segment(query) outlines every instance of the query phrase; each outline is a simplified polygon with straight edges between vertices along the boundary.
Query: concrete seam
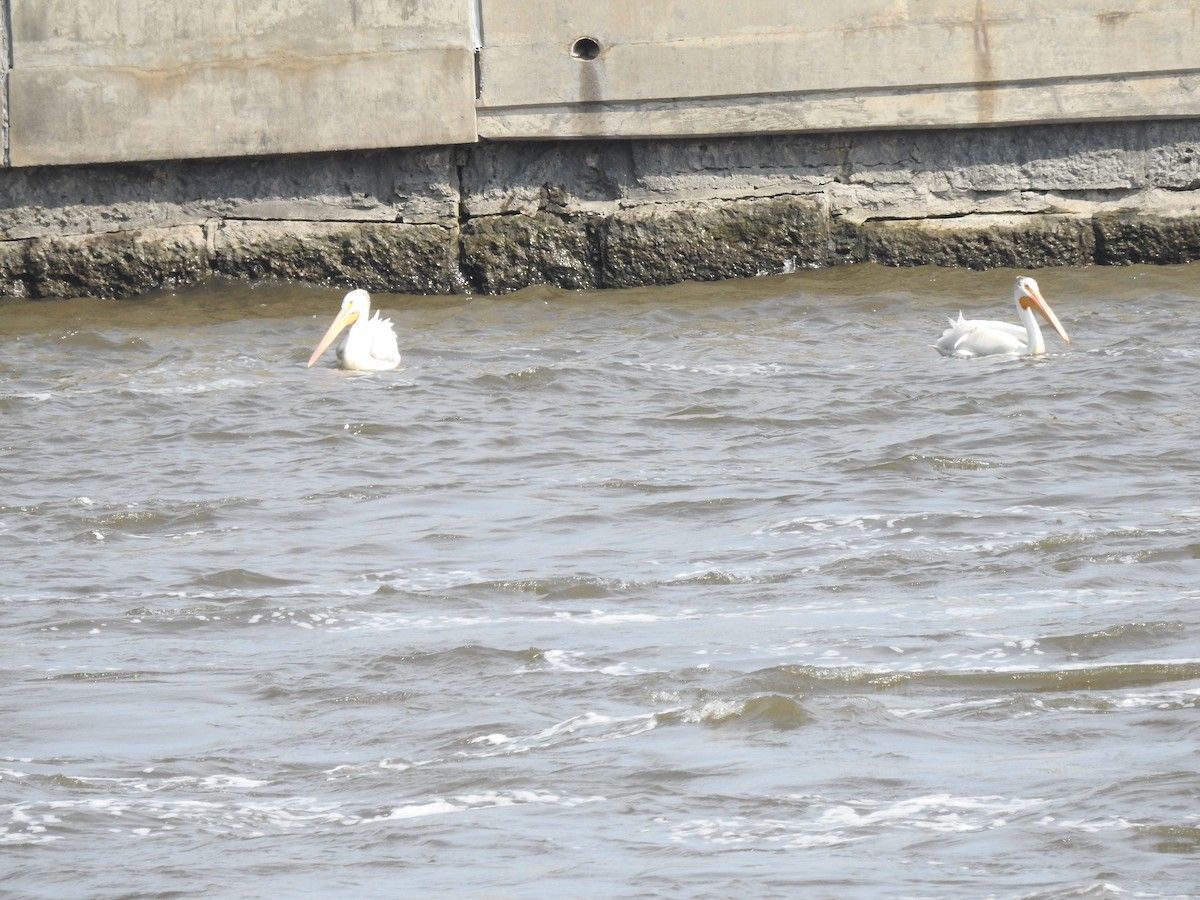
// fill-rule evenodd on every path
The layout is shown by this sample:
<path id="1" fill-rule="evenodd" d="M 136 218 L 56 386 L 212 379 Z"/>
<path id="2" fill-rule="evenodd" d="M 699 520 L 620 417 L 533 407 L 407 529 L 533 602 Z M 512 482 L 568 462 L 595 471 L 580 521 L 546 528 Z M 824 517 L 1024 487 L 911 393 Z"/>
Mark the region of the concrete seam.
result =
<path id="1" fill-rule="evenodd" d="M 482 48 L 484 39 L 483 32 L 483 21 L 482 0 L 468 0 L 469 4 L 469 17 L 472 41 L 474 49 L 478 50 Z"/>
<path id="2" fill-rule="evenodd" d="M 465 237 L 465 231 L 471 217 L 467 207 L 465 196 L 465 171 L 469 162 L 470 149 L 464 145 L 456 149 L 452 162 L 455 182 L 458 198 L 455 227 L 452 232 L 451 239 L 454 243 L 450 251 L 452 270 L 457 273 L 457 283 L 464 293 L 470 293 L 474 286 L 468 274 L 468 256 Z"/>
<path id="3" fill-rule="evenodd" d="M 473 72 L 476 102 L 482 98 L 482 68 L 481 53 L 483 46 L 483 19 L 482 0 L 469 0 L 469 17 L 472 43 L 473 47 Z"/>
<path id="4" fill-rule="evenodd" d="M 3 73 L 0 77 L 0 108 L 2 112 L 0 119 L 0 164 L 5 168 L 11 168 L 10 131 L 10 82 L 14 59 L 12 32 L 11 0 L 0 0 L 0 52 L 2 56 Z"/>

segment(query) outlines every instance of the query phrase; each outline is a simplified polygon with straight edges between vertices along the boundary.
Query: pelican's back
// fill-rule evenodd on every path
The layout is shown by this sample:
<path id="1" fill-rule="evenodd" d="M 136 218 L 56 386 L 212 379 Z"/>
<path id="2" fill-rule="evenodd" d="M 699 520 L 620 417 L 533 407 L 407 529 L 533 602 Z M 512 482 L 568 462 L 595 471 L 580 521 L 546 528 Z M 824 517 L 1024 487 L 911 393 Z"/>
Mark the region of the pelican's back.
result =
<path id="1" fill-rule="evenodd" d="M 934 347 L 943 355 L 962 358 L 979 356 L 1026 352 L 1026 328 L 1005 322 L 988 320 L 965 320 L 960 312 L 958 320 L 950 320 L 950 327 L 945 330 Z"/>
<path id="2" fill-rule="evenodd" d="M 394 368 L 399 365 L 401 357 L 393 324 L 390 319 L 383 319 L 377 310 L 371 321 L 372 329 L 371 336 L 372 340 L 370 351 L 372 358 L 379 361 L 381 368 Z"/>

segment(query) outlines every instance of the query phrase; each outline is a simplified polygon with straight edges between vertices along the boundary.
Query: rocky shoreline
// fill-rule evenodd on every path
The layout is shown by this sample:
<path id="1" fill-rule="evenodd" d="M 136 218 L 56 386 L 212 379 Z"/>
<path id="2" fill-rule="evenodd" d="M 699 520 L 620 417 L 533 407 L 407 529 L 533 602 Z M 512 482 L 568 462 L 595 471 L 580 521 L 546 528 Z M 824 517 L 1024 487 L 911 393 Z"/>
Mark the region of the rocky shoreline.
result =
<path id="1" fill-rule="evenodd" d="M 722 279 L 862 262 L 992 268 L 1179 263 L 1200 259 L 1200 121 L 1168 120 L 949 130 L 893 131 L 701 139 L 485 143 L 466 146 L 276 157 L 0 170 L 0 296 L 37 298 L 85 296 L 128 297 L 166 285 L 192 284 L 214 276 L 300 281 L 412 294 L 505 293 L 536 283 L 584 290 Z"/>

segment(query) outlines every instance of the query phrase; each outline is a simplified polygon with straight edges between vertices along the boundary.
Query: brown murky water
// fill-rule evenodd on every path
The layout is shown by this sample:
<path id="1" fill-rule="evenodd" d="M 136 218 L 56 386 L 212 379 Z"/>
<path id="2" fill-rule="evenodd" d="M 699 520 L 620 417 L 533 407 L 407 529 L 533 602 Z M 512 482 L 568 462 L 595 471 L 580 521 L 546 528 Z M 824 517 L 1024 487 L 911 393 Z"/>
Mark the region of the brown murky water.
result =
<path id="1" fill-rule="evenodd" d="M 1200 269 L 1054 269 L 1035 274 L 1074 341 L 1041 359 L 944 360 L 930 348 L 946 317 L 962 309 L 1012 320 L 1009 273 L 858 267 L 731 283 L 591 294 L 536 290 L 501 299 L 376 297 L 399 327 L 404 369 L 365 376 L 303 366 L 341 296 L 323 288 L 226 285 L 126 302 L 0 303 L 0 528 L 3 677 L 0 814 L 7 897 L 775 896 L 836 897 L 1181 897 L 1200 891 L 1200 718 Z"/>

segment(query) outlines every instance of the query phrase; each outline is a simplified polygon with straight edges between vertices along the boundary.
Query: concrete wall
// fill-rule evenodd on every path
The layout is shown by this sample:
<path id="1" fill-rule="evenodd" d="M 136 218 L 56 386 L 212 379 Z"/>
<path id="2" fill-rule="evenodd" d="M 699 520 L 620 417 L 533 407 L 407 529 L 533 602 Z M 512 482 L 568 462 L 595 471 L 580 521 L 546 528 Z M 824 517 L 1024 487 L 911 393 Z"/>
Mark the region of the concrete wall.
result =
<path id="1" fill-rule="evenodd" d="M 216 276 L 291 279 L 405 292 L 510 291 L 538 282 L 579 289 L 719 278 L 856 262 L 1022 267 L 1200 260 L 1200 12 L 1182 0 L 1060 0 L 1051 6 L 1008 0 L 844 0 L 836 4 L 749 0 L 158 0 L 0 0 L 4 165 L 0 167 L 0 294 L 20 297 L 121 296 Z"/>
<path id="2" fill-rule="evenodd" d="M 1058 0 L 1044 4 L 1019 0 L 847 0 L 825 3 L 743 0 L 484 0 L 479 133 L 488 139 L 519 138 L 704 135 L 898 127 L 932 127 L 1200 115 L 1200 17 L 1190 0 Z M 594 60 L 575 58 L 570 50 L 581 35 L 592 39 Z"/>
<path id="3" fill-rule="evenodd" d="M 670 137 L 1200 116 L 1200 17 L 1192 0 L 919 0 L 842 0 L 836 4 L 762 0 L 231 0 L 3 0 L 6 165 L 21 166 L 218 157 L 472 143 L 479 138 L 518 140 L 581 137 Z"/>
<path id="4" fill-rule="evenodd" d="M 706 138 L 487 142 L 463 147 L 354 151 L 281 157 L 15 169 L 0 173 L 0 293 L 21 297 L 128 296 L 162 285 L 197 282 L 213 276 L 294 280 L 408 293 L 502 293 L 538 283 L 573 288 L 620 287 L 779 273 L 801 268 L 868 262 L 892 265 L 935 264 L 981 268 L 1200 261 L 1200 127 L 1192 120 Z"/>
<path id="5" fill-rule="evenodd" d="M 463 0 L 282 0 L 273 3 L 230 0 L 6 0 L 11 7 L 12 68 L 7 77 L 8 161 L 15 166 L 268 154 L 468 142 L 476 139 L 473 108 L 475 95 L 469 4 Z"/>

